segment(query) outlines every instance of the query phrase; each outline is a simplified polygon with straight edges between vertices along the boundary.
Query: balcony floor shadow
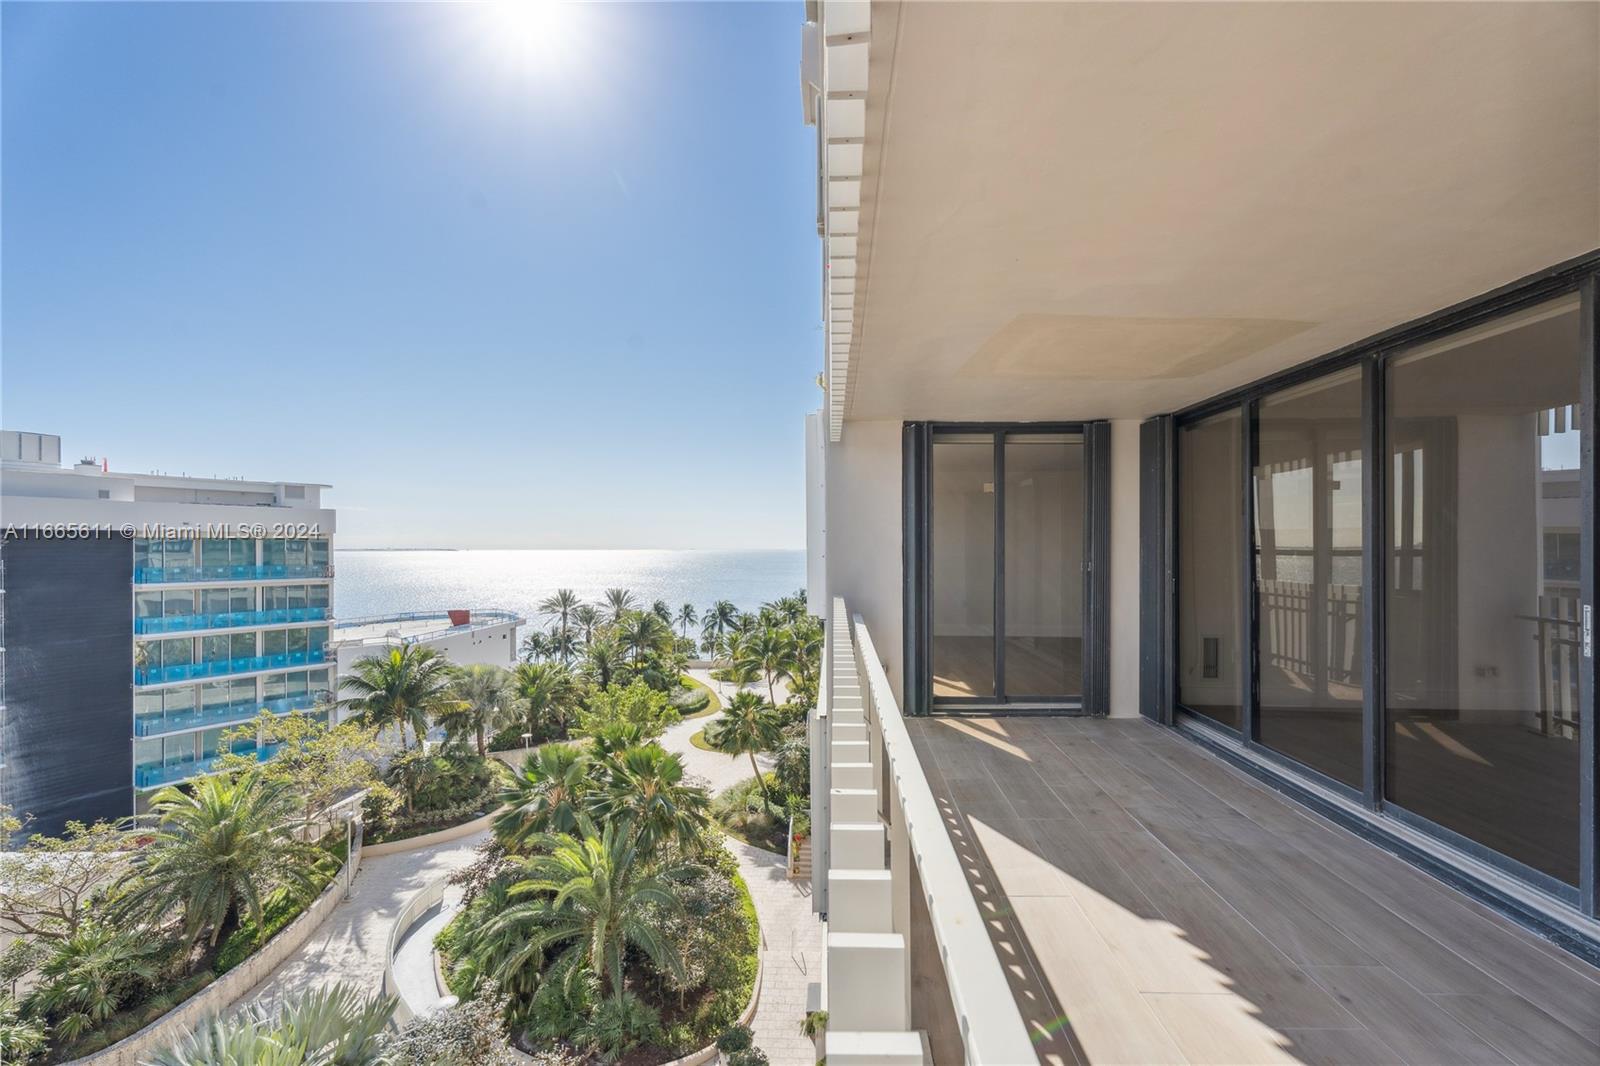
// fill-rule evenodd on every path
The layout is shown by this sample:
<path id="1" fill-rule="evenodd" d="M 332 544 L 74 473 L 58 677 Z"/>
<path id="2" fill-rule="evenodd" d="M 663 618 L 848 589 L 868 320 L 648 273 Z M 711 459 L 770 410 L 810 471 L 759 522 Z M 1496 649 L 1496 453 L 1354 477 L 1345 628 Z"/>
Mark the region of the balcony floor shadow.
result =
<path id="1" fill-rule="evenodd" d="M 1600 1062 L 1600 972 L 1365 841 L 1303 810 L 1179 736 L 1139 719 L 918 718 L 907 723 L 1043 1063 L 1561 1063 Z"/>

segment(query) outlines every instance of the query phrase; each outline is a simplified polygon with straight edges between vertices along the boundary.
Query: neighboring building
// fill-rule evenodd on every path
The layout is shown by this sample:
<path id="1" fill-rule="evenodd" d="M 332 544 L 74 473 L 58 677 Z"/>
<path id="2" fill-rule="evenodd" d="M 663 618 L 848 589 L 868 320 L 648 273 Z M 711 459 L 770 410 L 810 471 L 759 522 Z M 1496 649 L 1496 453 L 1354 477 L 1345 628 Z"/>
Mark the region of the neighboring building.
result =
<path id="1" fill-rule="evenodd" d="M 0 802 L 30 817 L 32 830 L 57 834 L 67 820 L 115 819 L 134 814 L 150 790 L 206 772 L 221 752 L 221 733 L 267 709 L 277 713 L 313 709 L 331 693 L 333 664 L 327 648 L 333 618 L 330 543 L 336 514 L 320 504 L 325 485 L 297 482 L 261 482 L 109 472 L 93 459 L 63 468 L 58 436 L 8 431 L 0 434 L 0 588 L 3 671 L 0 675 Z"/>
<path id="2" fill-rule="evenodd" d="M 817 125 L 817 222 L 824 249 L 825 402 L 807 423 L 809 600 L 829 624 L 827 680 L 814 734 L 815 903 L 830 922 L 822 991 L 829 1065 L 923 1061 L 1600 1061 L 1600 771 L 1591 616 L 1596 577 L 1594 414 L 1600 407 L 1600 5 L 907 4 L 808 2 L 801 70 L 806 122 Z"/>
<path id="3" fill-rule="evenodd" d="M 510 669 L 517 664 L 517 629 L 527 620 L 511 611 L 493 609 L 434 611 L 351 618 L 336 624 L 331 644 L 340 678 L 352 674 L 355 661 L 404 645 L 421 644 L 438 651 L 457 666 L 492 665 Z"/>

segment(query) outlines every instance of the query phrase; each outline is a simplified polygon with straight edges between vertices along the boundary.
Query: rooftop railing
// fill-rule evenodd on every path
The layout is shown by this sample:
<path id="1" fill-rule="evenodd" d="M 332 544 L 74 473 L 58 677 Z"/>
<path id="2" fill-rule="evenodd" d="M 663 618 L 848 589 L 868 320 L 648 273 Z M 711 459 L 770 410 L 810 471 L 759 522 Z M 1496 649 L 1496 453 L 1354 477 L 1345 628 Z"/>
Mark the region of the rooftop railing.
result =
<path id="1" fill-rule="evenodd" d="M 827 916 L 823 995 L 828 1017 L 826 1052 L 831 1063 L 922 1063 L 927 1053 L 925 1035 L 913 1027 L 912 946 L 927 939 L 913 935 L 912 884 L 919 887 L 967 1063 L 1011 1066 L 1038 1062 L 1032 1043 L 865 624 L 834 599 L 826 652 L 829 663 L 829 694 L 815 739 L 813 757 L 826 759 L 826 800 L 812 805 L 814 830 L 827 836 L 824 897 Z M 918 1003 L 918 1010 L 941 1010 L 945 1004 Z"/>
<path id="2" fill-rule="evenodd" d="M 493 608 L 469 610 L 469 621 L 458 626 L 452 623 L 448 611 L 411 612 L 340 619 L 336 624 L 333 637 L 340 641 L 359 639 L 348 635 L 341 637 L 340 631 L 383 624 L 438 620 L 443 624 L 394 637 L 380 634 L 359 638 L 360 643 L 391 645 L 395 643 L 409 644 L 432 639 L 455 630 L 467 629 L 508 623 L 525 624 L 527 619 L 513 611 Z"/>

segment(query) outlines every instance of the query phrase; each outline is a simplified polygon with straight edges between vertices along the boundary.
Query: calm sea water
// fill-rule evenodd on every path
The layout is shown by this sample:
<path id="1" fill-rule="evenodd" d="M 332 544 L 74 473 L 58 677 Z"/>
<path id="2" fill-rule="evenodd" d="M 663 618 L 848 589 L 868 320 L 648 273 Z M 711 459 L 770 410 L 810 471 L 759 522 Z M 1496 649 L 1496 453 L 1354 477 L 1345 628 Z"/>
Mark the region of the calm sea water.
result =
<path id="1" fill-rule="evenodd" d="M 626 587 L 643 607 L 663 598 L 675 611 L 683 602 L 693 603 L 699 612 L 718 599 L 728 599 L 745 611 L 803 588 L 805 581 L 805 552 L 797 550 L 737 551 L 600 550 L 336 551 L 334 603 L 339 619 L 399 612 L 491 607 L 511 609 L 542 625 L 537 604 L 558 588 L 572 588 L 584 602 L 602 603 L 606 588 Z"/>

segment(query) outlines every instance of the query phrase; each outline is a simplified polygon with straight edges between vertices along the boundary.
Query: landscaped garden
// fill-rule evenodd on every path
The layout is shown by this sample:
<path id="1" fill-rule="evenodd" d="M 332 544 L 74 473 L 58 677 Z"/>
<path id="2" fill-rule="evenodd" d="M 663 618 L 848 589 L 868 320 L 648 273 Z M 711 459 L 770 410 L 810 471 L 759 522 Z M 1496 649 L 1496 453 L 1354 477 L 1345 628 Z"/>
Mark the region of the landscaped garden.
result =
<path id="1" fill-rule="evenodd" d="M 362 660 L 339 685 L 347 721 L 329 725 L 326 713 L 262 714 L 236 730 L 279 751 L 269 762 L 227 755 L 213 774 L 153 794 L 146 813 L 124 825 L 73 825 L 61 838 L 36 837 L 0 859 L 0 1062 L 68 1062 L 130 1035 L 247 960 L 307 909 L 344 869 L 347 818 L 360 813 L 367 843 L 397 841 L 494 814 L 492 840 L 460 878 L 467 904 L 437 940 L 458 1005 L 396 1034 L 385 1029 L 394 1003 L 342 986 L 291 998 L 276 1012 L 251 1011 L 207 1024 L 149 1061 L 304 1066 L 327 1063 L 463 1066 L 504 1061 L 512 1039 L 547 1066 L 591 1061 L 662 1062 L 722 1039 L 732 1063 L 757 1066 L 766 1060 L 737 1025 L 757 980 L 759 931 L 751 898 L 721 837 L 724 831 L 779 852 L 792 815 L 809 814 L 805 714 L 814 703 L 822 633 L 797 596 L 744 615 L 725 602 L 706 610 L 636 609 L 625 590 L 614 589 L 600 608 L 561 592 L 545 605 L 558 624 L 527 639 L 517 668 L 455 668 L 427 648 L 409 645 Z M 713 800 L 657 738 L 684 717 L 704 715 L 711 747 L 750 760 L 774 752 L 776 768 Z M 688 658 L 703 651 L 742 687 L 724 709 L 715 692 L 686 674 Z M 534 748 L 515 772 L 492 753 Z M 7 811 L 3 836 L 22 828 Z"/>

